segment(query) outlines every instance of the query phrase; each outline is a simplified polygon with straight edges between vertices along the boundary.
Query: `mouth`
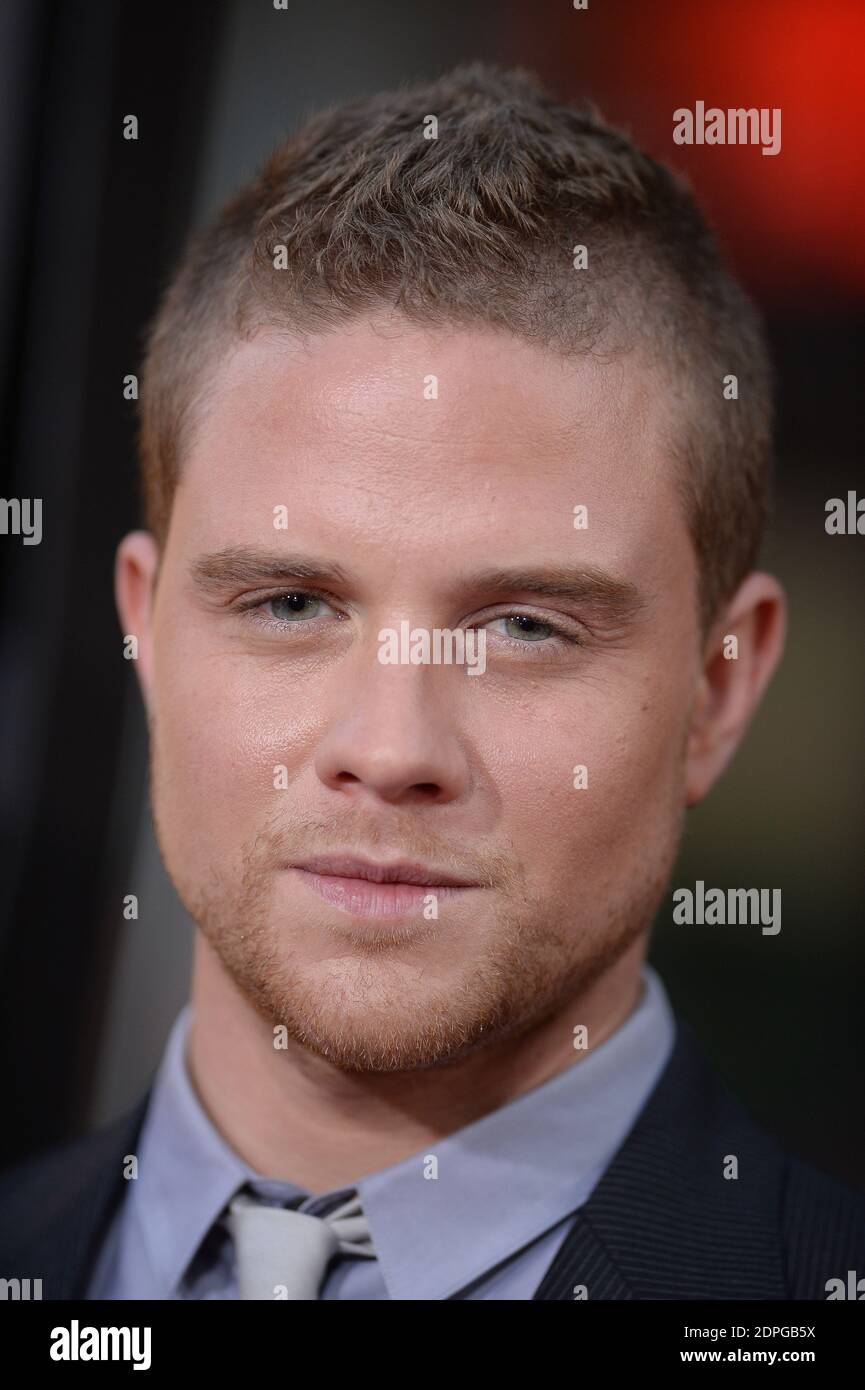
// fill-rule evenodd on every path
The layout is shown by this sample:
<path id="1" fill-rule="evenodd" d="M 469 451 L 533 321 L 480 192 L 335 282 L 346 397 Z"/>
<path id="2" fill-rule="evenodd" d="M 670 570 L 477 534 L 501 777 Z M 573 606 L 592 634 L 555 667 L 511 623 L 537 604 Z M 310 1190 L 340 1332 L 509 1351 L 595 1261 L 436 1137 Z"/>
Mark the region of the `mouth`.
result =
<path id="1" fill-rule="evenodd" d="M 444 899 L 462 895 L 481 886 L 476 882 L 419 862 L 399 861 L 378 863 L 353 856 L 314 856 L 290 867 L 322 900 L 351 915 L 363 917 L 374 917 L 423 914 L 433 920 L 437 914 L 432 905 Z"/>

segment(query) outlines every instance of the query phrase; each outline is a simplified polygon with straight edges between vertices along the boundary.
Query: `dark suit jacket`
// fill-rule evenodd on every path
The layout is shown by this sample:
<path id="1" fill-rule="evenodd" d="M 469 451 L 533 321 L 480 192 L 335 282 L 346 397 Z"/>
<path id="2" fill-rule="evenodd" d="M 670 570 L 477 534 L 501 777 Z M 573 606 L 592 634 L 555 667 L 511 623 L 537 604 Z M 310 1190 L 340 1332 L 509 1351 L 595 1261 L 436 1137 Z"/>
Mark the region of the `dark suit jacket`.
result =
<path id="1" fill-rule="evenodd" d="M 533 1298 L 544 1300 L 573 1300 L 576 1286 L 584 1286 L 589 1300 L 666 1299 L 826 1300 L 826 1282 L 855 1270 L 865 1277 L 865 1195 L 783 1152 L 730 1095 L 703 1056 L 688 1026 L 678 1019 L 676 1042 L 669 1062 L 629 1134 L 591 1196 L 576 1215 L 569 1232 Z M 83 1299 L 106 1228 L 124 1195 L 122 1156 L 134 1153 L 150 1094 L 111 1126 L 20 1165 L 0 1176 L 0 1277 L 42 1278 L 44 1299 Z M 738 1160 L 737 1179 L 722 1176 L 730 1155 Z"/>

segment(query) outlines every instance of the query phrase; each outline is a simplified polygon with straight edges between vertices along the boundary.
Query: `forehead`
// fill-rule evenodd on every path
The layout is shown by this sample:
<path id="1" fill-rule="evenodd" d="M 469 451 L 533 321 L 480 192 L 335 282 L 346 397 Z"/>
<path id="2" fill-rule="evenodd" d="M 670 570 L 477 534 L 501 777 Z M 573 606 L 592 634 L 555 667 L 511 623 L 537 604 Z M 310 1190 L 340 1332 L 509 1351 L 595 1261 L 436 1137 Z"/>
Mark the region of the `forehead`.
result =
<path id="1" fill-rule="evenodd" d="M 498 561 L 503 545 L 543 553 L 553 542 L 572 550 L 578 534 L 581 560 L 601 559 L 591 552 L 603 545 L 607 561 L 645 548 L 661 527 L 685 534 L 670 461 L 664 448 L 664 391 L 659 378 L 636 352 L 610 359 L 585 354 L 567 360 L 506 333 L 483 328 L 421 328 L 397 317 L 360 321 L 303 342 L 269 330 L 235 346 L 216 371 L 182 468 L 172 524 L 209 546 L 273 536 L 273 508 L 283 505 L 310 542 L 383 540 L 415 556 L 467 544 Z M 587 507 L 588 527 L 576 533 L 573 508 Z"/>

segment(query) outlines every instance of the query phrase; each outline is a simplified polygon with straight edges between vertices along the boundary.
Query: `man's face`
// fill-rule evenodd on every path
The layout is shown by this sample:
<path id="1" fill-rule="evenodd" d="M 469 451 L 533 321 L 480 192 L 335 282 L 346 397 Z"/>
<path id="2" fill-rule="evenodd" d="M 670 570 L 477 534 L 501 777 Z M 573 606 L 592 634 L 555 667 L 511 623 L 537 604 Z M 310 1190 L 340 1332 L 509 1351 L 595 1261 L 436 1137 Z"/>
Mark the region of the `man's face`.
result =
<path id="1" fill-rule="evenodd" d="M 181 897 L 238 985 L 261 1014 L 342 1067 L 391 1071 L 446 1062 L 552 1015 L 646 932 L 672 868 L 685 804 L 684 752 L 699 669 L 695 557 L 662 439 L 664 388 L 639 358 L 567 361 L 492 330 L 420 329 L 398 318 L 380 317 L 300 344 L 267 331 L 225 357 L 183 467 L 155 596 L 147 678 L 154 806 L 161 849 Z M 381 663 L 379 633 L 404 621 L 413 629 L 484 628 L 486 666 Z M 430 882 L 409 890 L 353 883 L 346 856 L 375 865 L 420 864 Z"/>

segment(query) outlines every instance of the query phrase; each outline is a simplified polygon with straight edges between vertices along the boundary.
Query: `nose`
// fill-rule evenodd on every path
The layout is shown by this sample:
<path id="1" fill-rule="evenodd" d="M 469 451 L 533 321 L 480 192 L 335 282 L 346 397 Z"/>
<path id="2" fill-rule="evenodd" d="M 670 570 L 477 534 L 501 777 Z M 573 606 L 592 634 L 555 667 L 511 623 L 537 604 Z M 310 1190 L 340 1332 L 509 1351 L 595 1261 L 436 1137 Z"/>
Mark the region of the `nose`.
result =
<path id="1" fill-rule="evenodd" d="M 454 718 L 461 704 L 454 687 L 467 676 L 461 668 L 379 664 L 374 660 L 355 673 L 341 697 L 343 705 L 320 742 L 314 759 L 317 775 L 328 788 L 359 798 L 369 798 L 395 805 L 444 804 L 463 798 L 470 784 L 470 764 Z"/>

